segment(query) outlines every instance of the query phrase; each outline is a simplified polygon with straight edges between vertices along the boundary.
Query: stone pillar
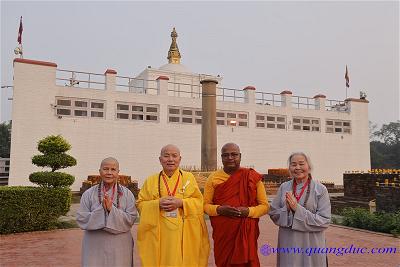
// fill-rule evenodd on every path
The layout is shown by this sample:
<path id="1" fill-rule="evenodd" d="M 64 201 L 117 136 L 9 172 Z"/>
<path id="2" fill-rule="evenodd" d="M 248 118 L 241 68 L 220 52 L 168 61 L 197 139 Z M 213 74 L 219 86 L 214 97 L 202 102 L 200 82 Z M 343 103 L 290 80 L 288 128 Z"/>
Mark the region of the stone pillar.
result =
<path id="1" fill-rule="evenodd" d="M 346 111 L 351 112 L 355 111 L 356 112 L 364 112 L 366 115 L 368 110 L 368 105 L 364 105 L 369 103 L 370 102 L 366 99 L 365 98 L 363 99 L 347 98 L 346 100 L 345 98 Z"/>
<path id="2" fill-rule="evenodd" d="M 245 93 L 245 103 L 255 104 L 255 92 L 256 88 L 252 86 L 247 86 L 243 89 Z"/>
<path id="3" fill-rule="evenodd" d="M 209 171 L 217 169 L 217 138 L 216 115 L 216 86 L 218 83 L 218 81 L 211 79 L 205 79 L 200 82 L 202 85 L 202 123 L 201 146 L 201 167 L 202 171 Z"/>
<path id="4" fill-rule="evenodd" d="M 167 96 L 168 96 L 168 85 L 169 77 L 165 76 L 160 76 L 156 79 L 157 83 L 157 87 L 158 95 Z"/>
<path id="5" fill-rule="evenodd" d="M 292 92 L 287 90 L 283 91 L 279 94 L 281 95 L 282 107 L 291 108 L 292 106 Z"/>
<path id="6" fill-rule="evenodd" d="M 107 69 L 105 73 L 105 90 L 114 91 L 116 90 L 116 76 L 117 72 L 115 70 L 111 69 Z"/>
<path id="7" fill-rule="evenodd" d="M 323 110 L 324 112 L 326 104 L 324 103 L 326 103 L 325 99 L 326 101 L 326 96 L 321 94 L 317 94 L 319 95 L 314 96 L 315 102 L 315 109 L 318 110 Z"/>

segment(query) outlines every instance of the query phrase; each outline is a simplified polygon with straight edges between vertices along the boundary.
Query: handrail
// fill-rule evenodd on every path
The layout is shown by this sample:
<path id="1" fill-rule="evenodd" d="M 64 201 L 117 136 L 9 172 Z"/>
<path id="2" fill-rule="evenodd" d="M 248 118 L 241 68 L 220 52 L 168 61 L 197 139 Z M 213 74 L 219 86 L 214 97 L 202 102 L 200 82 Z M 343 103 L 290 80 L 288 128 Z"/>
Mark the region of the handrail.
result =
<path id="1" fill-rule="evenodd" d="M 216 95 L 218 100 L 225 102 L 235 102 L 244 103 L 245 101 L 245 95 L 243 90 L 235 89 L 233 88 L 217 87 L 217 93 Z"/>
<path id="2" fill-rule="evenodd" d="M 282 106 L 283 101 L 281 100 L 281 96 L 280 94 L 261 92 L 256 92 L 255 94 L 255 98 L 256 104 L 263 105 L 278 106 Z M 277 99 L 279 96 L 279 100 Z"/>
<path id="3" fill-rule="evenodd" d="M 105 75 L 103 74 L 99 74 L 87 72 L 77 71 L 73 71 L 60 69 L 56 69 L 56 79 L 56 84 L 61 85 L 72 87 L 86 88 L 95 89 L 105 89 Z M 59 73 L 66 73 L 68 74 L 64 77 L 58 77 L 57 74 L 61 74 Z M 67 83 L 63 84 L 58 84 L 57 82 L 61 82 L 67 81 Z M 83 76 L 82 78 L 76 77 L 77 73 L 79 76 Z M 101 81 L 96 80 L 97 77 L 100 77 Z M 101 85 L 99 86 L 92 86 L 94 85 Z M 86 79 L 83 77 L 87 77 Z"/>
<path id="4" fill-rule="evenodd" d="M 57 69 L 56 75 L 56 84 L 72 87 L 99 89 L 106 90 L 106 75 L 88 72 L 66 70 L 62 69 Z M 125 76 L 115 76 L 115 87 L 117 91 L 126 91 L 133 93 L 155 95 L 159 94 L 158 80 L 148 80 L 140 78 L 136 78 Z M 168 85 L 167 92 L 169 96 L 197 98 L 201 98 L 202 92 L 202 84 L 182 83 L 168 81 Z M 217 87 L 217 91 L 216 96 L 218 101 L 227 102 L 245 103 L 247 98 L 245 91 L 235 88 Z M 282 107 L 283 103 L 282 95 L 274 93 L 260 92 L 255 92 L 255 104 Z M 315 99 L 313 98 L 298 96 L 292 96 L 292 107 L 296 108 L 315 109 L 316 107 Z M 333 111 L 346 112 L 348 109 L 344 101 L 334 100 L 327 99 L 325 107 L 327 111 Z M 60 73 L 65 75 L 57 76 Z"/>
<path id="5" fill-rule="evenodd" d="M 311 109 L 315 109 L 315 101 L 313 98 L 297 96 L 292 96 L 292 99 L 297 99 L 297 102 L 296 100 L 292 102 L 292 106 L 297 108 L 299 109 L 303 108 L 308 109 L 313 108 Z"/>

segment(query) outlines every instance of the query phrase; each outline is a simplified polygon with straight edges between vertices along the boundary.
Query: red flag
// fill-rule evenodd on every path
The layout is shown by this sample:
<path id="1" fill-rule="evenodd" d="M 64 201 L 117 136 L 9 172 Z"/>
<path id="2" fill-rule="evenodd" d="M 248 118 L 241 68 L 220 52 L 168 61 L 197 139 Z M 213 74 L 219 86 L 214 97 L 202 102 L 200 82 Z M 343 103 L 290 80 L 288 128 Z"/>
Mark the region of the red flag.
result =
<path id="1" fill-rule="evenodd" d="M 22 44 L 22 36 L 23 28 L 22 21 L 22 17 L 21 15 L 19 29 L 18 34 L 18 36 L 17 40 L 19 44 Z"/>
<path id="2" fill-rule="evenodd" d="M 346 87 L 349 88 L 349 78 L 347 65 L 346 64 L 346 68 L 345 77 L 344 75 L 346 82 Z"/>

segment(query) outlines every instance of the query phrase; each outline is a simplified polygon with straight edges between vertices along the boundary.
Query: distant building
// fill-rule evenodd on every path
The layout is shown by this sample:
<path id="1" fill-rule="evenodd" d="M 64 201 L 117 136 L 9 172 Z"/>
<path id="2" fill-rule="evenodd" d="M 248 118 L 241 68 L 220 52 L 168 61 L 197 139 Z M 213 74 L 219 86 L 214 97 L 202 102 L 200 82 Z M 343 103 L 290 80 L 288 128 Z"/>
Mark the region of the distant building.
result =
<path id="1" fill-rule="evenodd" d="M 9 172 L 10 164 L 10 159 L 8 158 L 1 158 L 0 156 L 0 186 L 3 186 L 8 185 Z"/>
<path id="2" fill-rule="evenodd" d="M 135 78 L 118 76 L 116 70 L 108 69 L 102 74 L 60 70 L 55 63 L 15 58 L 14 63 L 14 91 L 13 96 L 11 157 L 9 185 L 27 185 L 29 174 L 39 169 L 31 163 L 31 158 L 37 152 L 37 141 L 50 134 L 61 134 L 72 144 L 70 154 L 77 159 L 78 165 L 65 170 L 77 177 L 72 189 L 77 191 L 88 175 L 97 174 L 100 160 L 111 155 L 120 161 L 122 173 L 139 180 L 140 186 L 146 177 L 160 170 L 158 158 L 161 147 L 169 143 L 176 144 L 182 151 L 182 166 L 199 168 L 201 159 L 201 80 L 211 78 L 219 82 L 217 90 L 217 139 L 219 148 L 226 142 L 238 142 L 242 151 L 242 165 L 253 167 L 260 172 L 266 172 L 268 168 L 284 168 L 289 154 L 294 151 L 304 151 L 310 155 L 314 165 L 313 176 L 319 180 L 332 181 L 341 185 L 343 171 L 356 169 L 365 170 L 370 168 L 368 117 L 368 101 L 364 99 L 329 100 L 323 95 L 317 95 L 312 98 L 294 96 L 287 89 L 279 94 L 260 92 L 250 85 L 240 90 L 222 88 L 222 77 L 193 73 L 179 62 L 181 57 L 176 41 L 175 28 L 171 34 L 172 41 L 168 56 L 169 63 L 157 69 L 150 66 Z"/>

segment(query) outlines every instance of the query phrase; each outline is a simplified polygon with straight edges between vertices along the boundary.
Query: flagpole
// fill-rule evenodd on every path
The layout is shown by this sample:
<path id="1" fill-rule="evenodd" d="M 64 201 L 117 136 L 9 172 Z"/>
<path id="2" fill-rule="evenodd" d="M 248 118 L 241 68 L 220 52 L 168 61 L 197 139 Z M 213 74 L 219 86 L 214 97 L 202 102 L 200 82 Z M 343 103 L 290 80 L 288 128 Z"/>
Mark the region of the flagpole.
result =
<path id="1" fill-rule="evenodd" d="M 23 53 L 22 36 L 23 28 L 22 19 L 22 15 L 20 18 L 20 23 L 18 31 L 18 35 L 17 40 L 18 44 L 17 48 L 14 49 L 14 52 L 15 54 L 20 56 L 20 58 L 23 58 Z"/>
<path id="2" fill-rule="evenodd" d="M 21 15 L 20 21 L 19 36 L 20 40 L 19 38 L 20 42 L 20 58 L 23 58 L 23 49 L 22 38 L 23 26 L 22 21 L 22 17 Z"/>
<path id="3" fill-rule="evenodd" d="M 345 90 L 346 94 L 346 100 L 348 96 L 349 81 L 348 68 L 346 64 L 345 73 L 345 77 L 344 75 L 345 80 L 346 92 Z"/>

